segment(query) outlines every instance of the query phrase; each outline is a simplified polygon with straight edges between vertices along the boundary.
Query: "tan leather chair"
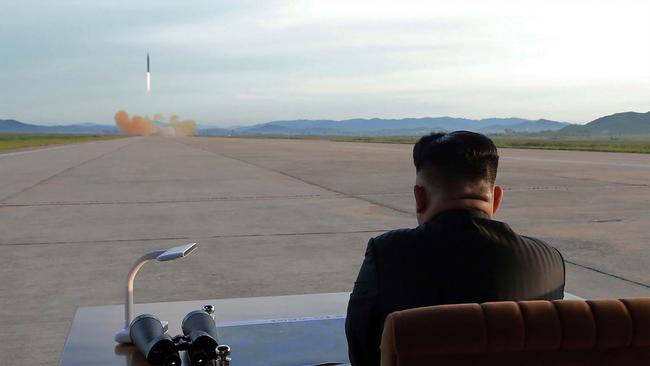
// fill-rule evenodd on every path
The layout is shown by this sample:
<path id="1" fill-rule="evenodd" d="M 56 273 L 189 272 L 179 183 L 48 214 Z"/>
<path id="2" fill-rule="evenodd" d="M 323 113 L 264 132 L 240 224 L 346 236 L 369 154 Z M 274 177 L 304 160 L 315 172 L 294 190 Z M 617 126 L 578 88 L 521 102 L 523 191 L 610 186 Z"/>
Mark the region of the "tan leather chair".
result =
<path id="1" fill-rule="evenodd" d="M 394 312 L 386 318 L 381 345 L 381 366 L 493 365 L 650 365 L 650 298 L 630 298 L 626 299 L 534 301 L 446 305 L 427 307 Z"/>

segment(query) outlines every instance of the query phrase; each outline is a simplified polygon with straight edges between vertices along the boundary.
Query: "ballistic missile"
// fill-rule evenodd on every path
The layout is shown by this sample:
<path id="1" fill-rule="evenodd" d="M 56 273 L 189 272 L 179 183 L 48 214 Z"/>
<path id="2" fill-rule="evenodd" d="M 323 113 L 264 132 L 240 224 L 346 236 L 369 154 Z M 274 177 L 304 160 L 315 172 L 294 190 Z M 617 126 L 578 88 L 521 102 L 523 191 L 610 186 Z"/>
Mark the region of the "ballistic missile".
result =
<path id="1" fill-rule="evenodd" d="M 147 67 L 146 80 L 147 86 L 146 84 L 147 89 L 147 93 L 151 91 L 151 87 L 150 80 L 151 82 L 150 73 L 150 68 L 149 53 L 147 53 Z"/>

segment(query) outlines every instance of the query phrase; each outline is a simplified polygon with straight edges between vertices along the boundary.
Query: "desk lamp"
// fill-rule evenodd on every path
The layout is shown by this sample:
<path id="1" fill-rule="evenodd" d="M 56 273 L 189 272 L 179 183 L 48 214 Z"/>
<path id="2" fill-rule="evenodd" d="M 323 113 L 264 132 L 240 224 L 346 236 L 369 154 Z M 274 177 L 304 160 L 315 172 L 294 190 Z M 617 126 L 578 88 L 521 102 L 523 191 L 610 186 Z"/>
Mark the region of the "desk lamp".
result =
<path id="1" fill-rule="evenodd" d="M 145 263 L 154 259 L 161 262 L 173 260 L 184 257 L 192 252 L 197 246 L 196 242 L 189 244 L 183 245 L 164 250 L 152 251 L 139 258 L 133 265 L 127 276 L 126 291 L 125 309 L 124 313 L 125 317 L 125 323 L 124 328 L 117 332 L 114 337 L 114 340 L 119 343 L 131 343 L 129 332 L 130 323 L 133 319 L 133 288 L 135 277 L 139 270 Z"/>

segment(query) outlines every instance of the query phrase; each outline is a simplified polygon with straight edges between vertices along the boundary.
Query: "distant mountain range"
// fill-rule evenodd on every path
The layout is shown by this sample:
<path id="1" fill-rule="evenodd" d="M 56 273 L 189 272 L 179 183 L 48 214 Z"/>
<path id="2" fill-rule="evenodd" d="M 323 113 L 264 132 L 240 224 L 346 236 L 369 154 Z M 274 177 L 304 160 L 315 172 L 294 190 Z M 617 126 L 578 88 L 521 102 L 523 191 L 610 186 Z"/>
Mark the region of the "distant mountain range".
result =
<path id="1" fill-rule="evenodd" d="M 14 120 L 0 120 L 0 133 L 12 133 L 55 134 L 115 134 L 119 132 L 115 126 L 107 125 L 102 125 L 89 123 L 49 126 L 44 126 L 24 123 Z"/>
<path id="2" fill-rule="evenodd" d="M 248 126 L 229 129 L 219 128 L 209 128 L 201 129 L 200 133 L 206 135 L 341 135 L 370 135 L 403 136 L 420 135 L 434 131 L 467 130 L 485 133 L 531 133 L 545 131 L 555 131 L 570 125 L 568 123 L 546 120 L 530 120 L 518 118 L 495 118 L 476 120 L 461 118 L 445 117 L 424 118 L 386 119 L 352 119 L 340 121 L 328 120 L 301 120 L 277 121 Z"/>
<path id="3" fill-rule="evenodd" d="M 599 135 L 609 136 L 632 135 L 650 135 L 650 113 L 625 112 L 602 117 L 583 125 L 579 125 L 542 119 L 538 120 L 530 120 L 518 118 L 492 118 L 478 120 L 448 117 L 435 117 L 395 119 L 352 119 L 340 121 L 328 120 L 299 120 L 277 121 L 241 127 L 225 128 L 199 128 L 199 135 L 229 136 L 264 135 L 287 136 L 325 135 L 344 136 L 415 136 L 437 131 L 467 130 L 490 134 L 533 134 L 540 133 L 553 136 L 578 136 Z M 113 134 L 119 132 L 115 126 L 89 123 L 53 126 L 43 126 L 23 123 L 15 120 L 0 120 L 0 133 L 58 133 L 81 134 Z"/>
<path id="4" fill-rule="evenodd" d="M 572 125 L 566 127 L 557 132 L 567 135 L 605 135 L 609 136 L 624 135 L 650 135 L 650 112 L 643 113 L 631 112 L 619 113 L 599 118 L 585 125 Z"/>

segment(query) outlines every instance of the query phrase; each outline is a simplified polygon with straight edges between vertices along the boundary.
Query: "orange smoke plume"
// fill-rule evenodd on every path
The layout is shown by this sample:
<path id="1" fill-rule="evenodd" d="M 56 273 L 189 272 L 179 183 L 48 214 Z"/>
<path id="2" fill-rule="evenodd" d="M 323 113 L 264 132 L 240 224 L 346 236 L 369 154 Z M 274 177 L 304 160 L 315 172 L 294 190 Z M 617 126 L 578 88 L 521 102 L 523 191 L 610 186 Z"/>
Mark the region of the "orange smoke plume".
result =
<path id="1" fill-rule="evenodd" d="M 180 118 L 176 115 L 171 116 L 168 124 L 157 126 L 151 119 L 137 115 L 130 117 L 126 111 L 119 110 L 114 117 L 117 126 L 122 134 L 129 135 L 149 136 L 154 135 L 166 136 L 170 137 L 177 136 L 193 136 L 197 134 L 196 122 L 190 120 L 186 120 L 180 121 Z M 161 114 L 154 114 L 154 120 L 159 121 L 165 120 Z"/>
<path id="2" fill-rule="evenodd" d="M 185 120 L 180 122 L 172 123 L 171 124 L 175 131 L 177 136 L 193 136 L 197 134 L 197 130 L 195 122 L 191 120 Z"/>
<path id="3" fill-rule="evenodd" d="M 114 117 L 116 123 L 122 134 L 129 135 L 133 135 L 150 136 L 156 132 L 156 126 L 150 121 L 140 116 L 136 115 L 130 118 L 127 112 L 123 111 L 118 111 Z"/>

